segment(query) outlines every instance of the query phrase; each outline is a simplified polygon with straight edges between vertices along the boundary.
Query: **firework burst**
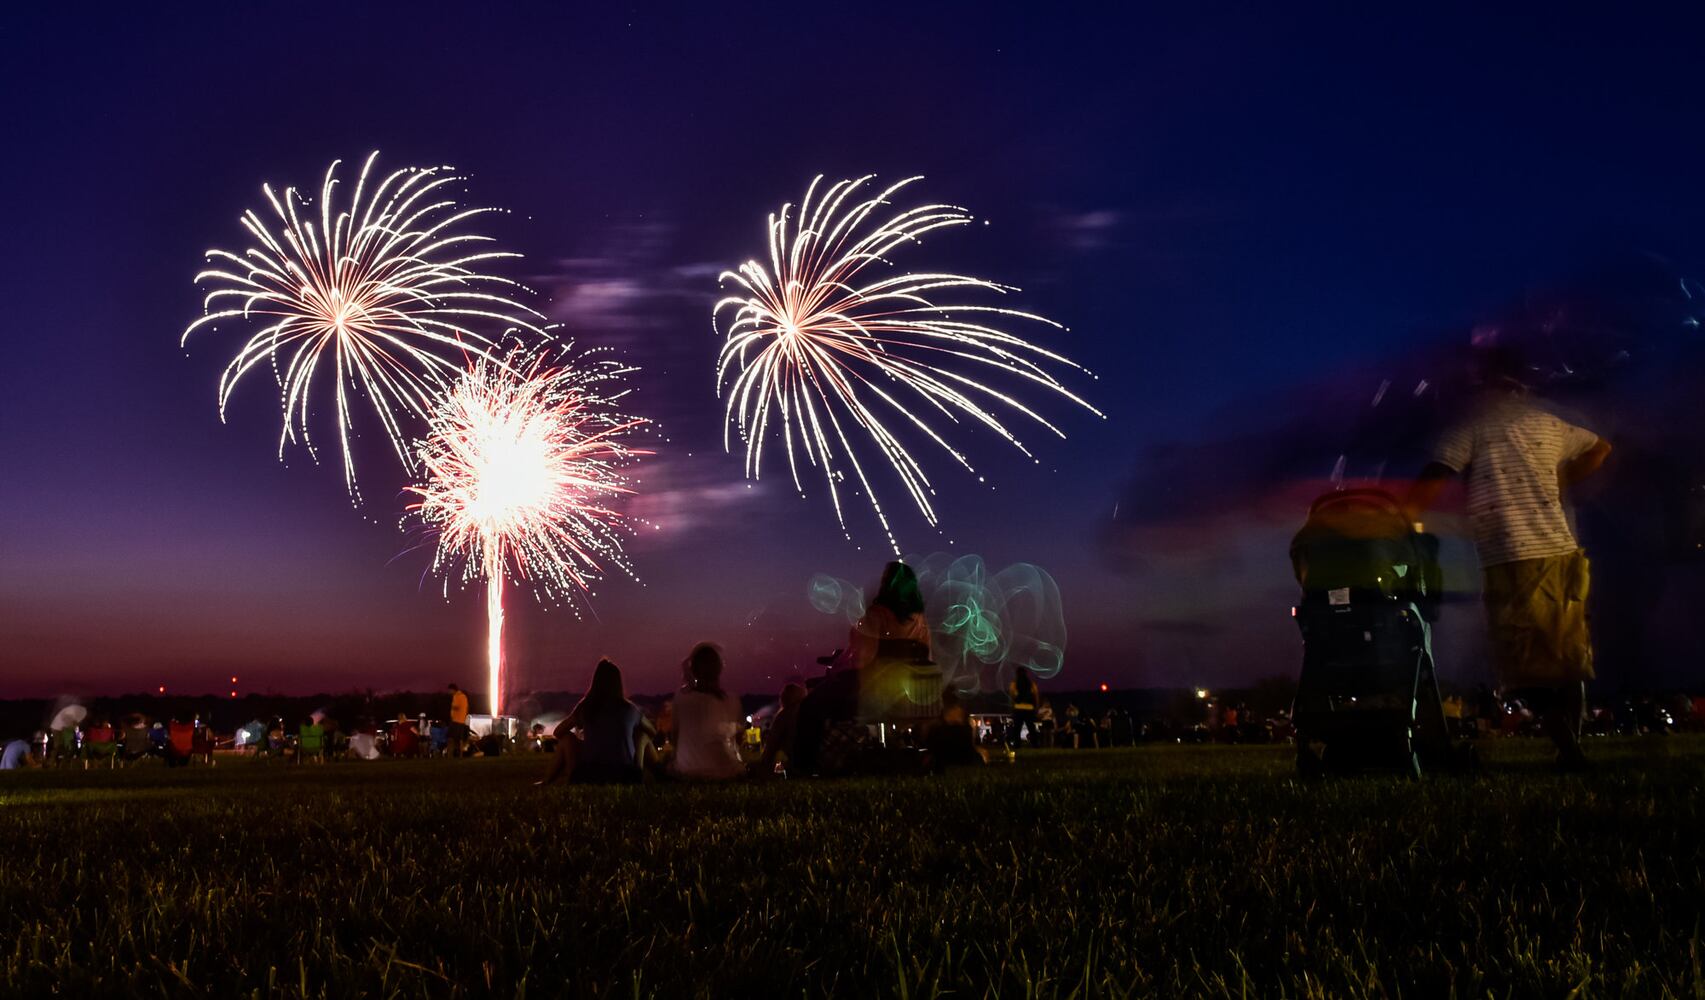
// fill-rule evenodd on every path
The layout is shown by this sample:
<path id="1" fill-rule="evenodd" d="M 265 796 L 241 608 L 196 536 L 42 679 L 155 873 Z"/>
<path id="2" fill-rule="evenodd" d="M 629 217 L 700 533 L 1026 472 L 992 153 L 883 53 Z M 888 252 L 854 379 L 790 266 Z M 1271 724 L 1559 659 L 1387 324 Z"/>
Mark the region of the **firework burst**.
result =
<path id="1" fill-rule="evenodd" d="M 892 196 L 919 178 L 908 178 L 871 195 L 870 176 L 835 183 L 820 192 L 818 176 L 795 211 L 791 204 L 769 217 L 769 264 L 751 260 L 720 278 L 735 283 L 738 293 L 719 300 L 713 315 L 729 314 L 717 370 L 718 392 L 726 397 L 725 449 L 736 431 L 744 443 L 746 476 L 759 478 L 765 442 L 780 436 L 795 487 L 804 493 L 800 457 L 819 471 L 844 531 L 847 523 L 841 495 L 849 468 L 896 553 L 900 550 L 869 473 L 875 456 L 894 471 L 913 503 L 932 526 L 938 524 L 930 479 L 897 430 L 909 427 L 934 443 L 968 471 L 975 472 L 968 457 L 950 440 L 942 423 L 978 423 L 1035 459 L 1006 421 L 1013 412 L 1063 438 L 1063 433 L 1014 394 L 1022 387 L 1040 388 L 1101 415 L 1048 370 L 1051 364 L 1083 371 L 1081 367 L 1000 327 L 1031 325 L 1064 329 L 1042 316 L 998 306 L 936 302 L 944 294 L 1017 292 L 1016 288 L 973 277 L 935 272 L 865 274 L 874 265 L 890 266 L 889 254 L 933 231 L 973 222 L 964 209 L 939 203 L 898 210 Z M 873 451 L 862 460 L 854 439 Z M 1004 390 L 984 380 L 991 375 L 1009 386 Z"/>
<path id="2" fill-rule="evenodd" d="M 259 325 L 221 375 L 217 400 L 222 421 L 235 385 L 256 368 L 269 363 L 280 390 L 283 418 L 278 455 L 297 438 L 318 459 L 308 426 L 315 376 L 329 366 L 346 487 L 357 495 L 351 444 L 353 394 L 364 395 L 405 468 L 412 468 L 401 420 L 408 414 L 425 416 L 437 391 L 460 372 L 470 358 L 487 357 L 496 340 L 480 330 L 522 330 L 545 338 L 542 315 L 511 298 L 522 286 L 485 270 L 495 261 L 520 255 L 489 249 L 490 238 L 464 231 L 467 221 L 498 209 L 460 207 L 449 187 L 463 179 L 446 168 L 402 168 L 372 182 L 376 152 L 365 160 L 346 207 L 337 208 L 338 160 L 326 170 L 316 211 L 294 187 L 279 193 L 263 184 L 271 216 L 250 209 L 240 219 L 253 243 L 240 253 L 216 249 L 205 253 L 210 265 L 194 279 L 206 288 L 204 315 L 186 328 L 180 346 L 197 330 L 227 320 Z"/>
<path id="3" fill-rule="evenodd" d="M 632 491 L 623 470 L 645 451 L 630 447 L 626 439 L 646 421 L 620 414 L 621 381 L 635 369 L 587 352 L 557 367 L 546 366 L 542 357 L 481 358 L 443 392 L 416 451 L 425 482 L 409 489 L 417 498 L 407 511 L 438 536 L 434 569 L 448 577 L 459 573 L 464 583 L 483 579 L 487 587 L 489 680 L 494 715 L 503 706 L 502 601 L 505 577 L 532 588 L 539 600 L 577 602 L 612 568 L 633 575 L 623 544 L 629 525 L 615 505 Z"/>

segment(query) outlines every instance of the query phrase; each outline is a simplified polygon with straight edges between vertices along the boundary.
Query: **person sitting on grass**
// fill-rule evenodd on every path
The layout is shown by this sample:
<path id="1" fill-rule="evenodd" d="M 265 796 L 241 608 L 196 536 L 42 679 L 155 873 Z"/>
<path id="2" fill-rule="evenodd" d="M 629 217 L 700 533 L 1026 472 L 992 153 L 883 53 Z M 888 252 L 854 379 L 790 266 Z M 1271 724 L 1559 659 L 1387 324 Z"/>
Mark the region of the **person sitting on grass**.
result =
<path id="1" fill-rule="evenodd" d="M 979 765 L 985 762 L 977 747 L 968 712 L 957 691 L 950 684 L 941 693 L 942 712 L 926 734 L 926 747 L 929 753 L 932 769 L 939 773 L 952 766 Z"/>
<path id="2" fill-rule="evenodd" d="M 746 772 L 734 742 L 743 722 L 739 701 L 723 690 L 720 683 L 723 666 L 720 650 L 711 643 L 700 643 L 693 648 L 682 667 L 686 683 L 674 697 L 675 752 L 668 770 L 675 777 L 693 780 L 725 780 L 738 777 Z"/>
<path id="3" fill-rule="evenodd" d="M 800 683 L 788 683 L 780 695 L 780 706 L 770 723 L 769 730 L 764 739 L 762 754 L 758 763 L 758 774 L 767 776 L 776 773 L 778 767 L 785 769 L 788 760 L 793 752 L 798 725 L 799 709 L 807 694 L 807 689 Z"/>
<path id="4" fill-rule="evenodd" d="M 638 707 L 626 698 L 620 669 L 609 659 L 600 659 L 584 697 L 555 730 L 556 746 L 550 771 L 538 784 L 546 787 L 566 774 L 570 783 L 613 784 L 639 783 L 643 778 L 643 767 L 656 761 L 652 741 L 655 732 Z"/>

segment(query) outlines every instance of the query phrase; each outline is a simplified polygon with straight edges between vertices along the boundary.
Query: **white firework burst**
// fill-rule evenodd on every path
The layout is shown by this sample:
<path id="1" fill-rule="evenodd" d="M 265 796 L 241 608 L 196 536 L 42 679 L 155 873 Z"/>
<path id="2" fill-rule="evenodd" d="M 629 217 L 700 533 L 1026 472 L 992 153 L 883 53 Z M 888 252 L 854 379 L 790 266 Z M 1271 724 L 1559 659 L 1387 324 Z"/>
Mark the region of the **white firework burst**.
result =
<path id="1" fill-rule="evenodd" d="M 1007 421 L 1013 412 L 1063 438 L 1063 432 L 1015 394 L 1022 387 L 1038 388 L 1102 415 L 1049 371 L 1049 364 L 1084 371 L 1069 359 L 1001 328 L 1028 324 L 1059 331 L 1062 325 L 1033 313 L 993 305 L 937 301 L 945 294 L 1017 292 L 1017 288 L 978 278 L 939 272 L 865 274 L 874 265 L 890 265 L 889 254 L 935 230 L 966 225 L 974 220 L 963 208 L 942 204 L 896 209 L 891 198 L 919 177 L 908 178 L 871 194 L 871 176 L 835 182 L 819 193 L 823 177 L 816 177 L 800 203 L 768 216 L 769 262 L 750 261 L 719 277 L 739 290 L 715 304 L 714 317 L 730 312 L 716 374 L 719 395 L 726 395 L 725 449 L 737 431 L 745 445 L 745 475 L 759 478 L 765 442 L 780 435 L 796 489 L 804 493 L 800 458 L 818 469 L 844 531 L 847 525 L 841 495 L 848 465 L 896 554 L 899 547 L 855 438 L 891 468 L 928 524 L 938 524 L 931 483 L 920 460 L 903 443 L 895 428 L 911 427 L 973 473 L 971 462 L 941 424 L 973 421 L 1034 458 Z M 986 381 L 992 374 L 1007 388 Z"/>
<path id="2" fill-rule="evenodd" d="M 196 275 L 196 284 L 207 286 L 202 315 L 183 332 L 180 347 L 197 330 L 227 321 L 259 325 L 222 373 L 217 396 L 221 421 L 235 386 L 255 369 L 269 362 L 279 387 L 283 414 L 278 455 L 297 438 L 318 458 L 308 425 L 316 375 L 329 366 L 346 487 L 358 496 L 351 445 L 353 393 L 364 395 L 405 469 L 413 469 L 402 421 L 409 415 L 425 416 L 437 391 L 475 358 L 487 357 L 507 331 L 548 339 L 541 314 L 512 298 L 523 286 L 487 271 L 494 262 L 520 255 L 491 248 L 491 238 L 464 230 L 469 220 L 500 209 L 460 207 L 449 187 L 463 179 L 446 167 L 399 169 L 372 183 L 376 152 L 366 158 L 346 206 L 337 206 L 338 160 L 326 171 L 315 212 L 300 191 L 262 186 L 271 214 L 247 210 L 240 220 L 253 242 L 240 253 L 217 249 L 206 251 L 209 267 Z"/>

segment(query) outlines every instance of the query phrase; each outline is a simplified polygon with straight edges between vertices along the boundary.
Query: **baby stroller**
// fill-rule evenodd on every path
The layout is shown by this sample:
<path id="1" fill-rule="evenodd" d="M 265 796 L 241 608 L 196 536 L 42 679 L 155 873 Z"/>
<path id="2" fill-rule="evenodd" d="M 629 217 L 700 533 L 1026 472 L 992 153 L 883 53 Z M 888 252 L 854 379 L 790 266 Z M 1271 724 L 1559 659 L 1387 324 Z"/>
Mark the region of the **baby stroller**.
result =
<path id="1" fill-rule="evenodd" d="M 1376 489 L 1336 491 L 1317 500 L 1291 547 L 1292 564 L 1303 594 L 1294 612 L 1304 643 L 1304 660 L 1292 713 L 1299 774 L 1346 773 L 1365 768 L 1389 768 L 1418 777 L 1424 768 L 1453 763 L 1435 672 L 1430 629 L 1438 614 L 1442 585 L 1437 538 L 1414 529 L 1395 497 Z"/>

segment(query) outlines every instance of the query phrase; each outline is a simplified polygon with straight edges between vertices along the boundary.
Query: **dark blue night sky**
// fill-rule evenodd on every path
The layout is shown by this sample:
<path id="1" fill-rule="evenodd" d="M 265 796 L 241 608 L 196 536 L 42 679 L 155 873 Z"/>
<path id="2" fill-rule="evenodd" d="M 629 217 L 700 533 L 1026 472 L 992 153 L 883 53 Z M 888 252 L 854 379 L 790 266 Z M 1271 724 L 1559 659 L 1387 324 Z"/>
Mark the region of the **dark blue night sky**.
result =
<path id="1" fill-rule="evenodd" d="M 378 450 L 363 470 L 366 506 L 351 508 L 336 464 L 276 458 L 277 400 L 264 376 L 240 388 L 221 426 L 214 391 L 235 333 L 177 341 L 201 307 L 193 279 L 205 248 L 240 243 L 239 213 L 261 203 L 260 183 L 316 187 L 328 162 L 381 150 L 383 165 L 452 164 L 469 177 L 469 201 L 512 209 L 494 233 L 527 257 L 517 268 L 581 345 L 610 345 L 644 368 L 631 408 L 660 419 L 670 440 L 644 477 L 656 530 L 632 551 L 644 586 L 618 577 L 604 584 L 587 621 L 562 610 L 516 608 L 510 634 L 517 687 L 581 687 L 599 654 L 621 661 L 635 690 L 665 690 L 693 640 L 724 643 L 736 685 L 764 690 L 840 643 L 839 626 L 804 600 L 813 572 L 873 583 L 885 554 L 874 524 L 849 544 L 822 496 L 799 499 L 781 476 L 749 488 L 722 445 L 710 310 L 717 271 L 763 252 L 763 218 L 817 175 L 925 176 L 920 196 L 962 204 L 991 225 L 934 239 L 917 260 L 1022 286 L 1021 303 L 1071 327 L 1049 342 L 1101 376 L 1089 387 L 1107 420 L 1053 406 L 1069 439 L 1036 442 L 1042 463 L 971 439 L 993 490 L 938 463 L 943 532 L 905 516 L 897 529 L 908 552 L 980 553 L 991 565 L 1036 562 L 1058 579 L 1072 636 L 1061 686 L 1227 684 L 1297 669 L 1285 540 L 1305 510 L 1274 503 L 1331 474 L 1333 427 L 1351 427 L 1385 371 L 1406 371 L 1482 319 L 1609 252 L 1647 251 L 1684 265 L 1705 258 L 1705 162 L 1700 7 L 1514 12 L 1065 5 L 461 5 L 46 6 L 4 15 L 6 344 L 0 387 L 0 696 L 222 686 L 233 672 L 246 690 L 423 687 L 482 677 L 483 612 L 478 594 L 443 593 L 397 528 L 402 477 Z M 1479 680 L 1471 604 L 1441 634 L 1445 677 Z M 1221 471 L 1257 467 L 1291 427 L 1315 436 L 1285 483 Z M 1170 488 L 1238 490 L 1211 519 L 1154 500 Z M 1685 430 L 1705 423 L 1676 369 L 1663 422 Z M 1676 569 L 1656 605 L 1678 608 L 1700 587 L 1698 567 Z M 1683 670 L 1696 641 L 1653 647 L 1660 678 Z"/>

